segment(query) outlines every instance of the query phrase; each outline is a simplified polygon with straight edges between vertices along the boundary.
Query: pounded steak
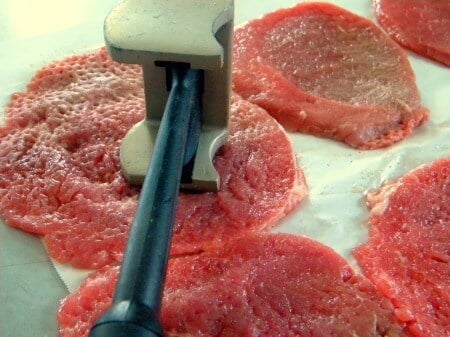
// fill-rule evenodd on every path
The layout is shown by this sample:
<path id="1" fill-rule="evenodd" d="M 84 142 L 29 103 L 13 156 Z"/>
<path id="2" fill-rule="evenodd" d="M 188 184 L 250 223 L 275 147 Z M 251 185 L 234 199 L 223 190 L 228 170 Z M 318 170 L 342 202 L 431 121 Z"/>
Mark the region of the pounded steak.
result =
<path id="1" fill-rule="evenodd" d="M 450 67 L 450 2 L 445 0 L 441 1 L 437 0 L 374 0 L 374 3 L 377 19 L 380 24 L 392 38 L 405 47 L 421 55 L 438 61 Z"/>
<path id="2" fill-rule="evenodd" d="M 8 107 L 6 125 L 0 128 L 0 213 L 10 225 L 43 236 L 51 256 L 63 263 L 69 262 L 78 267 L 95 268 L 121 261 L 130 223 L 135 211 L 139 190 L 130 186 L 121 174 L 118 152 L 120 142 L 130 127 L 143 118 L 145 110 L 140 68 L 116 63 L 109 58 L 105 49 L 91 54 L 76 56 L 54 63 L 38 72 L 31 81 L 26 92 L 14 94 Z M 271 228 L 283 216 L 297 206 L 308 192 L 290 141 L 281 126 L 261 108 L 243 100 L 235 94 L 232 101 L 228 141 L 217 153 L 215 165 L 221 177 L 221 184 L 219 193 L 181 194 L 176 217 L 172 250 L 173 254 L 193 253 L 206 249 L 216 241 L 224 241 L 244 232 Z"/>
<path id="3" fill-rule="evenodd" d="M 355 251 L 355 256 L 365 274 L 386 297 L 394 303 L 396 316 L 408 325 L 408 330 L 414 336 L 450 336 L 450 157 L 413 170 L 395 182 L 391 182 L 368 195 L 368 204 L 371 209 L 369 241 Z"/>
<path id="4" fill-rule="evenodd" d="M 289 129 L 342 141 L 353 147 L 361 149 L 372 149 L 388 146 L 408 136 L 413 129 L 427 120 L 428 110 L 421 106 L 414 74 L 409 64 L 406 53 L 372 22 L 333 5 L 322 3 L 301 3 L 295 7 L 276 11 L 249 23 L 236 31 L 234 39 L 234 57 L 233 88 L 244 98 L 264 108 L 284 126 Z"/>
<path id="5" fill-rule="evenodd" d="M 305 237 L 281 234 L 251 234 L 228 242 L 210 251 L 199 255 L 174 258 L 170 261 L 164 295 L 161 317 L 166 336 L 194 336 L 198 337 L 229 336 L 269 337 L 280 336 L 406 336 L 394 315 L 390 303 L 381 297 L 368 280 L 354 273 L 346 261 L 329 248 Z M 98 316 L 108 308 L 118 274 L 118 268 L 103 270 L 91 276 L 82 286 L 79 291 L 68 297 L 63 303 L 59 313 L 60 337 L 84 337 Z"/>

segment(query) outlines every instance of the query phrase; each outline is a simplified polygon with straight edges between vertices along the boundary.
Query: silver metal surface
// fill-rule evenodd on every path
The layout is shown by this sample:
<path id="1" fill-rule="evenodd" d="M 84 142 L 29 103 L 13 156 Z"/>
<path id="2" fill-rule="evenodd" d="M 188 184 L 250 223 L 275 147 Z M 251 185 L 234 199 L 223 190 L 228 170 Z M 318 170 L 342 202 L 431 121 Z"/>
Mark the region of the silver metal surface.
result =
<path id="1" fill-rule="evenodd" d="M 202 101 L 202 134 L 195 159 L 192 184 L 184 184 L 183 188 L 212 191 L 218 191 L 219 177 L 212 163 L 215 152 L 222 143 L 227 129 L 231 82 L 231 61 L 234 8 L 233 0 L 206 1 L 202 0 L 155 0 L 149 1 L 125 0 L 114 9 L 106 18 L 104 31 L 106 43 L 113 59 L 119 62 L 143 64 L 147 116 L 145 121 L 138 124 L 130 130 L 121 144 L 120 153 L 122 169 L 126 178 L 133 184 L 141 184 L 144 179 L 152 151 L 153 142 L 156 137 L 157 127 L 163 113 L 168 97 L 165 68 L 156 65 L 155 62 L 180 62 L 189 64 L 191 68 L 204 70 L 204 83 Z"/>

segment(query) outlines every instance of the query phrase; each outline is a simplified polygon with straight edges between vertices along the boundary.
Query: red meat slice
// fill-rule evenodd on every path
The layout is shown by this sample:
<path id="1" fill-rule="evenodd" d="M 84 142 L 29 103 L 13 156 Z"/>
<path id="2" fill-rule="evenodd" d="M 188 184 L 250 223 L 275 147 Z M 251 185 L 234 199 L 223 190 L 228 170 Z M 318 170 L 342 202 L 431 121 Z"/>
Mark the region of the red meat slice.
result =
<path id="1" fill-rule="evenodd" d="M 11 226 L 44 236 L 50 255 L 63 263 L 69 262 L 78 267 L 97 268 L 121 259 L 130 223 L 134 213 L 139 191 L 128 184 L 121 174 L 118 153 L 120 141 L 130 127 L 143 118 L 144 102 L 140 67 L 116 64 L 109 59 L 106 50 L 91 54 L 72 57 L 43 69 L 32 79 L 27 92 L 14 94 L 7 110 L 7 124 L 0 129 L 0 212 Z M 216 156 L 215 163 L 221 177 L 220 193 L 181 194 L 177 212 L 173 248 L 173 254 L 191 253 L 205 249 L 215 240 L 225 240 L 243 232 L 270 228 L 282 217 L 296 206 L 307 193 L 303 175 L 298 169 L 294 152 L 287 133 L 262 109 L 234 95 L 231 110 L 229 139 Z"/>
<path id="2" fill-rule="evenodd" d="M 422 107 L 414 76 L 405 52 L 398 46 L 380 29 L 371 22 L 335 6 L 323 3 L 304 3 L 291 8 L 276 11 L 250 23 L 236 31 L 234 39 L 234 63 L 233 80 L 234 90 L 246 99 L 264 108 L 288 129 L 342 141 L 353 147 L 363 149 L 373 149 L 387 146 L 406 137 L 413 129 L 427 120 L 428 110 Z"/>
<path id="3" fill-rule="evenodd" d="M 450 66 L 450 2 L 446 0 L 374 0 L 374 3 L 377 19 L 380 24 L 392 38 L 405 47 L 419 54 Z"/>
<path id="4" fill-rule="evenodd" d="M 382 298 L 367 279 L 353 273 L 348 263 L 331 249 L 305 237 L 282 234 L 255 234 L 231 240 L 214 250 L 199 255 L 176 258 L 170 261 L 162 309 L 162 322 L 167 336 L 194 336 L 199 337 L 236 336 L 357 336 L 361 337 L 376 336 L 405 336 L 388 300 Z M 63 303 L 59 313 L 60 337 L 83 337 L 99 315 L 107 309 L 118 274 L 118 268 L 102 270 L 87 279 L 79 291 L 67 298 Z"/>
<path id="5" fill-rule="evenodd" d="M 396 308 L 395 313 L 400 320 L 408 324 L 408 329 L 413 336 L 450 336 L 450 157 L 419 168 L 409 173 L 396 182 L 392 182 L 368 195 L 368 205 L 371 209 L 369 241 L 355 251 L 355 256 L 364 272 L 384 295 L 390 299 Z"/>

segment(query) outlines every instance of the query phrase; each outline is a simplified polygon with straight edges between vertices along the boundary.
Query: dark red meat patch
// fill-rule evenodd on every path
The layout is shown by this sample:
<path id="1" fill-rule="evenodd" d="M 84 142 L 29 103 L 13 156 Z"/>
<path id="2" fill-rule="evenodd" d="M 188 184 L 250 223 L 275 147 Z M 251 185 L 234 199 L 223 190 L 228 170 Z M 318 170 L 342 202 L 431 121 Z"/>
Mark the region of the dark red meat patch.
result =
<path id="1" fill-rule="evenodd" d="M 264 108 L 288 129 L 342 141 L 355 148 L 370 149 L 388 146 L 406 137 L 413 129 L 427 120 L 428 110 L 422 107 L 414 76 L 406 55 L 381 29 L 368 20 L 329 4 L 319 3 L 304 3 L 288 9 L 276 11 L 250 23 L 236 31 L 234 39 L 234 61 L 233 82 L 234 90 L 246 99 Z"/>
<path id="2" fill-rule="evenodd" d="M 116 64 L 109 59 L 105 49 L 92 54 L 76 56 L 55 63 L 39 71 L 29 84 L 27 92 L 14 94 L 8 107 L 6 125 L 0 128 L 0 212 L 9 225 L 43 236 L 51 256 L 63 263 L 69 262 L 78 267 L 97 268 L 115 262 L 120 262 L 139 192 L 125 181 L 121 173 L 118 152 L 120 142 L 130 127 L 143 118 L 145 109 L 140 67 Z M 234 95 L 231 110 L 228 141 L 218 152 L 214 163 L 221 177 L 220 192 L 180 196 L 176 219 L 172 250 L 173 254 L 199 252 L 217 241 L 223 241 L 243 232 L 270 228 L 282 217 L 298 205 L 307 192 L 303 176 L 299 170 L 293 149 L 286 132 L 262 109 Z"/>
<path id="3" fill-rule="evenodd" d="M 405 336 L 400 325 L 393 314 L 392 307 L 388 301 L 381 298 L 368 280 L 355 274 L 344 260 L 331 249 L 304 237 L 280 234 L 260 235 L 242 237 L 228 242 L 223 246 L 203 254 L 172 259 L 169 266 L 162 310 L 162 322 L 167 336 L 194 336 L 198 337 L 231 336 L 265 337 L 284 336 L 357 336 L 361 337 L 378 336 Z M 89 277 L 80 290 L 67 298 L 63 303 L 59 313 L 60 337 L 84 337 L 97 317 L 107 309 L 118 274 L 118 268 L 102 270 Z"/>
<path id="4" fill-rule="evenodd" d="M 394 304 L 397 317 L 408 325 L 408 329 L 413 336 L 450 336 L 450 157 L 419 168 L 399 179 L 368 195 L 368 204 L 371 209 L 369 241 L 355 251 L 355 255 L 365 274 L 388 299 Z"/>

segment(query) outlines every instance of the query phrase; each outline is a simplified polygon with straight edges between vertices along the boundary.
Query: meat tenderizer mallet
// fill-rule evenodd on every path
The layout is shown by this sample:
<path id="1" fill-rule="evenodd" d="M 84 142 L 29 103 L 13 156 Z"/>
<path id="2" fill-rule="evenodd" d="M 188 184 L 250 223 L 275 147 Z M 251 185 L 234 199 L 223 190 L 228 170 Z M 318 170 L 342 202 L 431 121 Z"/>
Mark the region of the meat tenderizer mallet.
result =
<path id="1" fill-rule="evenodd" d="M 233 26 L 233 0 L 125 0 L 107 16 L 104 29 L 106 44 L 113 59 L 119 62 L 143 64 L 146 107 L 146 118 L 131 128 L 121 144 L 120 157 L 123 174 L 133 184 L 143 184 L 111 308 L 96 322 L 90 332 L 89 337 L 163 337 L 159 316 L 172 234 L 173 221 L 180 187 L 198 191 L 218 191 L 219 178 L 212 161 L 215 153 L 226 137 L 230 95 L 231 67 L 231 50 Z"/>

